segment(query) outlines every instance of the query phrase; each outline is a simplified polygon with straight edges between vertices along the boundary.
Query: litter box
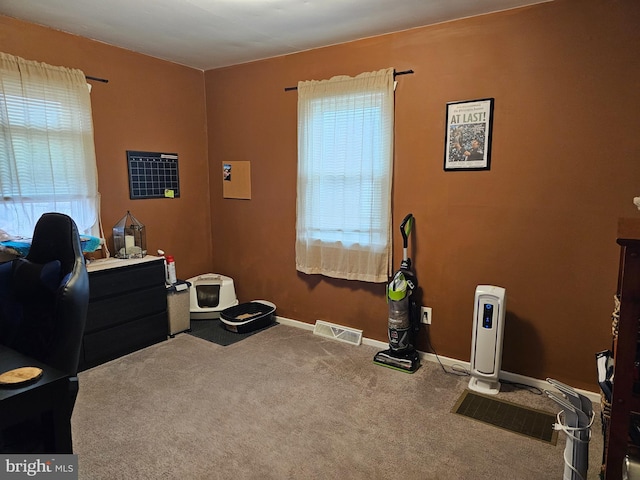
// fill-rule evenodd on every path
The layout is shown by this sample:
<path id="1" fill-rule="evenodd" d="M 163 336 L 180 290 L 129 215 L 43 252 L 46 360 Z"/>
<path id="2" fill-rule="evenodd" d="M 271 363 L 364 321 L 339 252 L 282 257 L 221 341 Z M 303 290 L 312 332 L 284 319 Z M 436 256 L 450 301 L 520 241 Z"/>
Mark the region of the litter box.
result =
<path id="1" fill-rule="evenodd" d="M 216 274 L 203 274 L 186 280 L 191 284 L 190 291 L 190 318 L 198 320 L 207 319 L 214 319 L 219 317 L 221 311 L 230 307 L 238 305 L 238 300 L 236 296 L 233 279 L 224 275 Z"/>
<path id="2" fill-rule="evenodd" d="M 260 329 L 268 326 L 274 322 L 274 314 L 276 307 L 274 304 L 265 300 L 257 300 L 240 304 L 223 310 L 220 315 L 220 319 L 225 329 L 232 332 L 239 333 L 246 333 Z"/>

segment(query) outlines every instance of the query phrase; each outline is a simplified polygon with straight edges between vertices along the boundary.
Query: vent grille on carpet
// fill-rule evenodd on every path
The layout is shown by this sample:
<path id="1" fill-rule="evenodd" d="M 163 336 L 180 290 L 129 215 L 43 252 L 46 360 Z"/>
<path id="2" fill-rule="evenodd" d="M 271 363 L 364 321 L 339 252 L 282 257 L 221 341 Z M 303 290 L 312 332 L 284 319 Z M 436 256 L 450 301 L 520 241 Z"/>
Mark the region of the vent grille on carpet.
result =
<path id="1" fill-rule="evenodd" d="M 357 346 L 361 345 L 362 337 L 362 331 L 355 329 L 329 323 L 321 320 L 317 320 L 314 329 L 313 334 L 337 340 Z"/>
<path id="2" fill-rule="evenodd" d="M 452 410 L 452 412 L 516 433 L 554 445 L 557 441 L 557 431 L 553 428 L 556 420 L 556 415 L 551 413 L 519 405 L 506 401 L 465 390 Z"/>

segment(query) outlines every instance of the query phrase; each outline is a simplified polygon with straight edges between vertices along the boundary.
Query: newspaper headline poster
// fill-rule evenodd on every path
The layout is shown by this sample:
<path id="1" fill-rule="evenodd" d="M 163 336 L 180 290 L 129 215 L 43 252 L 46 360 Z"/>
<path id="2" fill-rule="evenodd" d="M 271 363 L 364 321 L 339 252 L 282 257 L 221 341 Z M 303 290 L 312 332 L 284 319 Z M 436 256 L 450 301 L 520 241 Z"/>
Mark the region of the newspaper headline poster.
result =
<path id="1" fill-rule="evenodd" d="M 491 134 L 494 98 L 447 103 L 447 107 L 444 170 L 484 170 L 490 168 Z"/>

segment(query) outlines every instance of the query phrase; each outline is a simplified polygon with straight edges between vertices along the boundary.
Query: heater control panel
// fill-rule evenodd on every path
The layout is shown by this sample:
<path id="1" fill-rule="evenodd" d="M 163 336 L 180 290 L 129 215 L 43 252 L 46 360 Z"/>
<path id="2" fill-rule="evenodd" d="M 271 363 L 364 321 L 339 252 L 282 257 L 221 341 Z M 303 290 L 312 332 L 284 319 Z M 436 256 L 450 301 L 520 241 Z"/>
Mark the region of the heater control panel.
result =
<path id="1" fill-rule="evenodd" d="M 485 303 L 483 309 L 483 327 L 488 329 L 492 328 L 493 322 L 493 316 L 494 308 L 493 304 L 487 303 Z"/>

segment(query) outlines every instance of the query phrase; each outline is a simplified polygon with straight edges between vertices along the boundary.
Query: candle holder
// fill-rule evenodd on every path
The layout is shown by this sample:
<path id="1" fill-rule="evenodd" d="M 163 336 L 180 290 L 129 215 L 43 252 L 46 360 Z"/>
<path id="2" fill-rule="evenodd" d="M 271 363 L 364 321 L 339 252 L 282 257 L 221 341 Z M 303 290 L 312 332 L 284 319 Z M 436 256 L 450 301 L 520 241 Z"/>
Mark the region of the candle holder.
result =
<path id="1" fill-rule="evenodd" d="M 142 258 L 147 254 L 145 226 L 140 222 L 127 210 L 127 214 L 113 227 L 113 233 L 115 257 L 123 259 L 132 258 Z"/>

